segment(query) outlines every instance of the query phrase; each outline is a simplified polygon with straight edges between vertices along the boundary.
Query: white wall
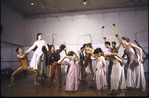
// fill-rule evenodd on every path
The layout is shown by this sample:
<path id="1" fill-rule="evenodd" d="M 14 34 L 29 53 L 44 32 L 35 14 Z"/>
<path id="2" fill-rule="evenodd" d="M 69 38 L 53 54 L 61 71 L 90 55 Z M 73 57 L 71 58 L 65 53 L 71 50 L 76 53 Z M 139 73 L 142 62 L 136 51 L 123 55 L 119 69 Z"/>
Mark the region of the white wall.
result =
<path id="1" fill-rule="evenodd" d="M 86 14 L 86 12 L 80 12 L 71 14 L 71 13 L 66 15 L 62 14 L 47 15 L 43 15 L 30 17 L 25 21 L 27 21 L 26 28 L 26 38 L 28 39 L 25 43 L 26 46 L 32 45 L 33 43 L 36 39 L 36 35 L 39 31 L 43 33 L 43 39 L 48 43 L 52 43 L 52 42 L 51 38 L 53 33 L 57 33 L 55 34 L 59 35 L 55 37 L 55 45 L 59 45 L 64 41 L 68 44 L 77 44 L 77 38 L 83 35 L 87 34 L 91 34 L 92 39 L 92 43 L 96 44 L 103 43 L 102 28 L 103 25 L 106 25 L 115 23 L 116 25 L 117 30 L 120 37 L 125 36 L 129 37 L 132 43 L 136 38 L 139 41 L 148 41 L 147 34 L 148 36 L 148 10 L 146 9 L 140 10 L 141 8 L 135 9 L 137 10 L 123 11 L 121 12 L 116 10 L 115 12 L 99 13 L 101 11 L 89 11 L 87 12 L 91 14 Z M 105 32 L 105 35 L 110 36 L 114 33 L 111 25 L 111 29 L 110 27 L 106 27 L 105 30 L 108 29 Z M 89 37 L 84 37 L 78 42 L 80 43 L 84 43 L 90 41 Z M 142 36 L 136 35 L 136 33 L 143 33 Z M 111 41 L 115 40 L 117 42 L 119 41 L 116 39 L 112 39 L 108 40 Z M 111 35 L 110 32 L 113 32 Z M 106 11 L 107 10 L 103 11 L 106 12 Z"/>
<path id="2" fill-rule="evenodd" d="M 24 37 L 26 31 L 24 30 L 26 30 L 25 26 L 26 28 L 25 24 L 26 26 L 25 22 L 25 18 L 11 7 L 7 5 L 1 1 L 1 22 L 2 28 L 1 41 L 7 42 L 20 45 L 24 45 L 25 38 Z"/>

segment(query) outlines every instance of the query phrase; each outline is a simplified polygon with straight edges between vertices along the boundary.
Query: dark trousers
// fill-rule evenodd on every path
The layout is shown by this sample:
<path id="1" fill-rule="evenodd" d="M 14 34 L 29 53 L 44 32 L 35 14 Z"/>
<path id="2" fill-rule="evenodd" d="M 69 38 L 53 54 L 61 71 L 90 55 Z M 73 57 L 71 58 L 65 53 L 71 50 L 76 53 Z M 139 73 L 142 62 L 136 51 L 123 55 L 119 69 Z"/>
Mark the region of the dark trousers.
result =
<path id="1" fill-rule="evenodd" d="M 80 63 L 81 71 L 81 80 L 83 77 L 83 66 L 84 64 L 83 63 L 84 59 L 80 59 Z"/>
<path id="2" fill-rule="evenodd" d="M 107 80 L 108 85 L 111 85 L 110 81 L 111 79 L 110 80 L 112 68 L 113 63 L 111 62 L 113 61 L 109 61 L 108 71 L 108 75 Z"/>
<path id="3" fill-rule="evenodd" d="M 62 84 L 61 79 L 61 65 L 59 64 L 55 64 L 57 65 L 51 64 L 53 65 L 49 65 L 51 66 L 50 75 L 50 80 L 49 84 L 50 86 L 53 82 L 54 81 L 55 69 L 57 70 L 57 74 L 58 84 L 61 85 Z"/>

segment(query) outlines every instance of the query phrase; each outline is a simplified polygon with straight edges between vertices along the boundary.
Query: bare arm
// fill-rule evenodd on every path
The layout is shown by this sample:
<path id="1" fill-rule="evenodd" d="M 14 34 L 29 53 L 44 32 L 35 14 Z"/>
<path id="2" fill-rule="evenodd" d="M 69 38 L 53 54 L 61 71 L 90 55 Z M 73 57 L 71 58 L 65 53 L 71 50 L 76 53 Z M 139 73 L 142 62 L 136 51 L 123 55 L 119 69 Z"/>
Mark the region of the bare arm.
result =
<path id="1" fill-rule="evenodd" d="M 76 53 L 74 54 L 76 59 L 79 61 L 80 61 L 80 60 L 77 55 Z"/>
<path id="2" fill-rule="evenodd" d="M 117 37 L 119 41 L 119 45 L 118 45 L 117 49 L 119 49 L 121 45 L 121 41 L 118 34 L 116 34 L 116 38 Z"/>
<path id="3" fill-rule="evenodd" d="M 67 58 L 72 58 L 72 56 L 65 56 L 61 59 L 57 61 L 59 62 L 56 63 L 61 64 L 64 59 Z"/>
<path id="4" fill-rule="evenodd" d="M 131 43 L 130 42 L 130 46 L 134 48 L 139 50 L 140 56 L 140 61 L 143 62 L 142 55 L 142 49 L 139 47 Z"/>
<path id="5" fill-rule="evenodd" d="M 26 51 L 23 55 L 19 55 L 18 53 L 17 58 L 22 59 L 26 56 L 28 56 L 26 55 L 30 52 Z"/>
<path id="6" fill-rule="evenodd" d="M 122 62 L 125 66 L 125 61 L 122 59 L 124 58 L 122 58 L 116 53 L 106 53 L 105 57 L 106 56 L 116 56 L 120 59 L 121 59 Z"/>

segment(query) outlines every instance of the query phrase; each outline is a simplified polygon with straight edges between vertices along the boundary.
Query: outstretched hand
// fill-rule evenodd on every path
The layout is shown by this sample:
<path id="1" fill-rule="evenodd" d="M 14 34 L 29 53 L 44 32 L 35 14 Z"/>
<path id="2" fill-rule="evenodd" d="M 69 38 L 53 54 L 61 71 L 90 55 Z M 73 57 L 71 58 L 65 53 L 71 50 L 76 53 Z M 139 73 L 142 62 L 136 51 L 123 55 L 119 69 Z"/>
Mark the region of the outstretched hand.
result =
<path id="1" fill-rule="evenodd" d="M 31 52 L 29 51 L 25 51 L 26 54 L 29 54 Z"/>
<path id="2" fill-rule="evenodd" d="M 123 60 L 122 59 L 122 64 L 125 65 L 125 61 Z"/>
<path id="3" fill-rule="evenodd" d="M 104 41 L 106 41 L 106 37 L 103 37 Z"/>

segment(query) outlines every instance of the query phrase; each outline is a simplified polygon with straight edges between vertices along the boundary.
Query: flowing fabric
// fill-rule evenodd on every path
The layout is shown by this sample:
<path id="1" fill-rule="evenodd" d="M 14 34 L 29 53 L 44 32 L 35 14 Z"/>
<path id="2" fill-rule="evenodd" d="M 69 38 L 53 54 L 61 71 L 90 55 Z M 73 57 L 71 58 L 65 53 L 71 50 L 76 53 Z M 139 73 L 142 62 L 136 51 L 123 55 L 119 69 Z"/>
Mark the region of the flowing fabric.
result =
<path id="1" fill-rule="evenodd" d="M 116 59 L 114 59 L 113 62 L 111 76 L 111 90 L 115 89 L 114 90 L 122 89 L 126 89 L 126 85 L 124 71 L 124 66 L 121 66 L 120 62 Z"/>
<path id="2" fill-rule="evenodd" d="M 114 56 L 113 57 L 109 57 L 112 61 L 113 62 L 111 74 L 110 78 L 111 80 L 110 79 L 111 86 L 111 90 L 115 89 L 114 90 L 122 89 L 126 89 L 126 85 L 124 71 L 124 66 L 121 66 L 120 62 L 118 58 L 119 57 Z M 104 55 L 107 55 L 105 54 L 109 52 L 107 52 L 106 51 Z"/>
<path id="3" fill-rule="evenodd" d="M 32 50 L 36 45 L 38 47 L 35 51 L 32 58 L 30 63 L 30 67 L 32 67 L 32 68 L 37 70 L 41 63 L 41 55 L 43 54 L 42 49 L 42 48 L 46 42 L 44 40 L 40 43 L 36 41 L 37 42 L 33 42 L 35 43 L 26 51 L 28 51 Z M 47 44 L 46 46 L 46 47 L 48 51 Z"/>
<path id="4" fill-rule="evenodd" d="M 65 90 L 68 91 L 74 91 L 78 90 L 78 81 L 77 70 L 77 66 L 74 61 L 74 59 L 65 59 L 64 61 L 63 59 L 62 65 L 66 65 L 70 66 L 68 72 L 66 76 L 66 83 Z"/>
<path id="5" fill-rule="evenodd" d="M 131 46 L 129 44 L 127 48 L 126 48 L 130 57 L 130 63 L 128 67 L 127 74 L 127 82 L 126 83 L 127 87 L 138 88 L 146 88 L 146 82 L 144 74 L 144 70 L 143 65 L 140 61 L 140 59 L 139 61 L 140 57 L 137 53 L 136 55 L 135 52 Z"/>
<path id="6" fill-rule="evenodd" d="M 96 86 L 98 90 L 99 90 L 105 86 L 107 85 L 106 75 L 105 68 L 106 67 L 103 67 L 103 63 L 102 62 L 99 58 L 95 61 L 97 62 L 96 67 L 96 72 L 95 73 L 96 77 L 96 81 L 95 79 L 96 83 Z M 104 64 L 105 66 L 105 58 L 104 60 Z"/>

